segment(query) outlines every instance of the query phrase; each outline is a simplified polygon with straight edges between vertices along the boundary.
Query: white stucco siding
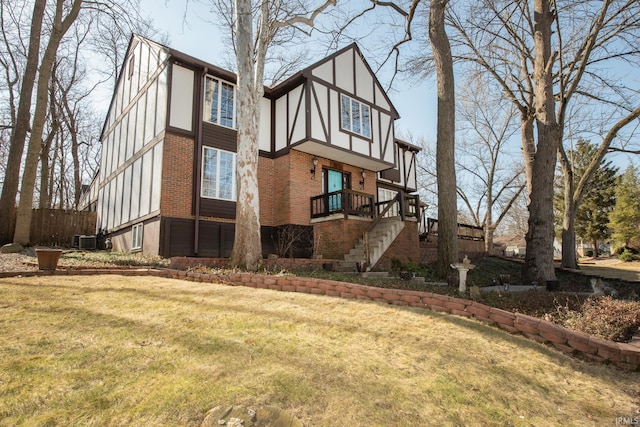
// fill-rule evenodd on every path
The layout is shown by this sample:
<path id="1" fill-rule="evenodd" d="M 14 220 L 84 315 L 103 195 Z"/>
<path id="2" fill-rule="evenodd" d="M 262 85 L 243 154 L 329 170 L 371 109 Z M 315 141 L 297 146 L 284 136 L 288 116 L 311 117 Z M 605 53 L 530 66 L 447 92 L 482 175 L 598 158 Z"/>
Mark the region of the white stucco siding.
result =
<path id="1" fill-rule="evenodd" d="M 374 102 L 374 81 L 373 77 L 360 57 L 356 57 L 355 69 L 356 75 L 356 87 L 355 94 L 360 98 L 372 103 Z"/>
<path id="2" fill-rule="evenodd" d="M 310 106 L 311 138 L 323 142 L 327 142 L 327 130 L 330 121 L 329 104 L 329 88 L 316 82 L 312 82 L 313 87 Z"/>
<path id="3" fill-rule="evenodd" d="M 192 130 L 193 120 L 194 73 L 194 71 L 173 63 L 171 85 L 171 101 L 169 117 L 169 124 L 170 126 L 190 131 Z"/>
<path id="4" fill-rule="evenodd" d="M 341 132 L 341 127 L 339 115 L 340 108 L 339 105 L 339 95 L 336 91 L 332 91 L 330 98 L 330 111 L 338 113 L 335 116 L 335 120 L 331 120 L 331 145 L 342 148 L 346 149 L 350 149 L 350 135 L 342 131 Z"/>
<path id="5" fill-rule="evenodd" d="M 125 169 L 124 174 L 122 210 L 122 223 L 126 223 L 130 221 L 131 198 L 131 186 L 132 166 L 130 165 Z"/>
<path id="6" fill-rule="evenodd" d="M 147 98 L 146 103 L 145 127 L 144 134 L 145 135 L 144 144 L 150 143 L 155 135 L 155 121 L 157 116 L 156 113 L 156 104 L 157 86 L 156 82 L 148 86 L 146 93 Z"/>
<path id="7" fill-rule="evenodd" d="M 368 156 L 370 155 L 371 143 L 369 140 L 362 139 L 357 137 L 353 137 L 352 140 L 352 151 L 356 152 L 356 153 Z"/>
<path id="8" fill-rule="evenodd" d="M 417 189 L 416 170 L 415 157 L 415 153 L 408 150 L 403 150 L 404 154 L 404 165 L 406 165 L 406 169 L 404 171 L 402 180 L 405 180 L 405 176 L 407 177 L 406 182 L 406 188 Z"/>
<path id="9" fill-rule="evenodd" d="M 384 94 L 381 89 L 377 84 L 375 87 L 375 103 L 382 109 L 389 111 L 391 110 L 391 106 L 387 101 Z"/>
<path id="10" fill-rule="evenodd" d="M 303 86 L 301 85 L 292 90 L 289 94 L 288 119 L 289 132 L 288 130 L 290 143 L 295 143 L 304 139 L 306 135 L 306 122 L 305 124 L 306 117 L 304 107 L 305 109 L 304 96 L 305 96 Z"/>
<path id="11" fill-rule="evenodd" d="M 354 67 L 353 60 L 353 51 L 349 50 L 340 55 L 335 58 L 336 76 L 336 85 L 349 93 L 353 94 L 355 89 L 354 86 L 354 76 L 353 71 Z"/>
<path id="12" fill-rule="evenodd" d="M 103 222 L 106 217 L 105 210 L 104 211 L 105 204 L 104 189 L 99 189 L 98 192 L 97 203 L 96 210 L 97 212 L 96 231 L 104 228 Z"/>
<path id="13" fill-rule="evenodd" d="M 312 70 L 312 75 L 318 78 L 330 83 L 334 83 L 333 80 L 333 61 L 328 61 Z"/>
<path id="14" fill-rule="evenodd" d="M 131 78 L 129 75 L 130 61 L 129 63 L 130 55 L 126 61 L 122 70 L 123 74 L 120 79 L 121 88 L 122 88 L 121 96 L 119 102 L 118 115 L 125 111 L 130 102 L 131 94 Z"/>
<path id="15" fill-rule="evenodd" d="M 131 209 L 130 220 L 133 220 L 139 217 L 140 207 L 141 169 L 141 159 L 139 158 L 134 162 L 132 170 L 131 202 Z"/>
<path id="16" fill-rule="evenodd" d="M 127 138 L 126 157 L 128 160 L 133 156 L 135 147 L 135 134 L 137 118 L 137 108 L 132 108 L 128 114 L 128 125 L 127 129 L 128 134 Z"/>
<path id="17" fill-rule="evenodd" d="M 117 227 L 122 224 L 122 211 L 123 189 L 124 173 L 119 173 L 115 180 L 116 184 L 115 201 L 115 205 L 114 222 L 113 226 Z"/>
<path id="18" fill-rule="evenodd" d="M 114 226 L 115 210 L 116 188 L 116 184 L 114 179 L 108 185 L 108 213 L 107 228 L 111 230 Z"/>
<path id="19" fill-rule="evenodd" d="M 135 47 L 133 60 L 127 64 L 127 69 L 125 77 L 129 80 L 129 84 L 126 90 L 128 92 L 128 96 L 125 96 L 126 103 L 125 105 L 129 104 L 139 91 L 140 63 L 140 55 L 141 57 L 140 49 L 141 45 L 139 42 Z M 130 72 L 128 68 L 132 66 L 134 68 Z"/>
<path id="20" fill-rule="evenodd" d="M 138 88 L 138 90 L 148 82 L 150 75 L 155 71 L 156 65 L 151 66 L 149 59 L 149 55 L 150 47 L 149 43 L 139 43 L 139 54 L 140 74 L 140 78 Z"/>
<path id="21" fill-rule="evenodd" d="M 271 104 L 269 100 L 263 97 L 260 102 L 260 114 L 259 137 L 259 149 L 265 151 L 271 151 Z"/>
<path id="22" fill-rule="evenodd" d="M 389 115 L 385 114 L 381 114 L 380 127 L 381 125 L 380 132 L 381 138 L 380 145 L 382 153 L 382 157 L 381 160 L 391 163 L 395 164 L 395 144 L 394 139 L 393 124 Z"/>
<path id="23" fill-rule="evenodd" d="M 287 147 L 287 123 L 286 119 L 287 115 L 287 96 L 283 96 L 276 100 L 275 107 L 275 150 L 277 151 Z"/>
<path id="24" fill-rule="evenodd" d="M 140 209 L 139 216 L 141 217 L 150 213 L 150 202 L 152 186 L 152 181 L 153 151 L 149 150 L 144 155 L 142 159 L 142 164 L 140 196 Z"/>
<path id="25" fill-rule="evenodd" d="M 135 136 L 134 154 L 140 151 L 143 145 L 144 137 L 144 125 L 146 109 L 146 98 L 147 97 L 143 96 L 138 99 L 136 106 L 137 110 Z"/>
<path id="26" fill-rule="evenodd" d="M 155 131 L 156 136 L 164 129 L 166 124 L 167 104 L 167 89 L 168 71 L 168 67 L 165 67 L 158 76 L 158 89 L 156 101 L 157 107 L 156 112 Z"/>

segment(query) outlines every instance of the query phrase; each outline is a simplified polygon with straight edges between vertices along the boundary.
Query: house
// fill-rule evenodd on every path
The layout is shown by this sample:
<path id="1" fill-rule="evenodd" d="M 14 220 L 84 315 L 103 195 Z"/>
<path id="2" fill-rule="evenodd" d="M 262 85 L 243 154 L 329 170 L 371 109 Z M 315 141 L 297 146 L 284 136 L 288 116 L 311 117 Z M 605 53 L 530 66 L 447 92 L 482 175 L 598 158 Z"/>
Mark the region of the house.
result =
<path id="1" fill-rule="evenodd" d="M 371 264 L 393 258 L 417 261 L 419 201 L 416 192 L 416 155 L 421 149 L 395 138 L 394 121 L 400 117 L 355 43 L 304 69 L 274 87 L 266 89 L 261 102 L 259 175 L 260 211 L 264 255 L 275 252 L 286 230 L 305 231 L 303 241 L 295 243 L 287 255 L 302 256 L 321 255 L 326 258 L 356 261 L 366 255 Z M 114 250 L 173 256 L 229 257 L 232 248 L 235 226 L 236 76 L 232 73 L 137 35 L 132 36 L 101 135 L 102 149 L 100 168 L 83 202 L 85 206 L 96 206 L 97 228 L 111 238 Z M 359 242 L 367 234 L 368 245 Z"/>

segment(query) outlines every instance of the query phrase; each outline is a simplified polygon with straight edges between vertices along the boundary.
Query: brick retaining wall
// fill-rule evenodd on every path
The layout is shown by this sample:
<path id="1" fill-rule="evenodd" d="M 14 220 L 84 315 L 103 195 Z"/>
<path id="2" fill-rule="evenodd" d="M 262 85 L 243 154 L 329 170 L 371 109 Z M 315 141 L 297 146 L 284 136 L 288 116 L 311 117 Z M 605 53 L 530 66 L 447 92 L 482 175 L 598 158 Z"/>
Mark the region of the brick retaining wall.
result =
<path id="1" fill-rule="evenodd" d="M 143 269 L 126 268 L 122 269 L 94 269 L 60 270 L 53 272 L 36 271 L 20 272 L 0 272 L 0 278 L 20 276 L 24 277 L 54 275 L 91 275 L 95 274 L 144 275 L 209 283 L 221 283 L 234 286 L 243 286 L 289 292 L 297 292 L 379 302 L 393 305 L 414 307 L 471 318 L 499 328 L 513 334 L 520 334 L 538 342 L 550 345 L 565 353 L 600 363 L 610 363 L 625 370 L 640 371 L 640 348 L 635 345 L 608 341 L 570 330 L 563 327 L 534 317 L 502 310 L 471 301 L 443 295 L 417 291 L 380 288 L 335 281 L 293 276 L 264 275 L 249 273 L 235 273 L 223 275 L 202 273 L 168 269 Z"/>

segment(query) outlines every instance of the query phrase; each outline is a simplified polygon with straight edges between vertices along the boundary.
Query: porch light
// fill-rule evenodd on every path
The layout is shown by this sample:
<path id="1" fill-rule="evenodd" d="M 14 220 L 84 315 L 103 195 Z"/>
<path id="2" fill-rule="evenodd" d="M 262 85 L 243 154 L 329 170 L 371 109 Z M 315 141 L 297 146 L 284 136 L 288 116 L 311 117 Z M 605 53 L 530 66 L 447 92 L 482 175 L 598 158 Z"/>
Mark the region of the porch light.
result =
<path id="1" fill-rule="evenodd" d="M 359 183 L 361 187 L 361 189 L 364 189 L 366 175 L 366 171 L 363 170 L 361 173 L 362 180 Z"/>
<path id="2" fill-rule="evenodd" d="M 310 168 L 311 178 L 311 179 L 315 179 L 316 173 L 316 169 L 318 162 L 318 158 L 314 156 L 312 160 L 312 164 L 313 166 L 311 170 Z"/>

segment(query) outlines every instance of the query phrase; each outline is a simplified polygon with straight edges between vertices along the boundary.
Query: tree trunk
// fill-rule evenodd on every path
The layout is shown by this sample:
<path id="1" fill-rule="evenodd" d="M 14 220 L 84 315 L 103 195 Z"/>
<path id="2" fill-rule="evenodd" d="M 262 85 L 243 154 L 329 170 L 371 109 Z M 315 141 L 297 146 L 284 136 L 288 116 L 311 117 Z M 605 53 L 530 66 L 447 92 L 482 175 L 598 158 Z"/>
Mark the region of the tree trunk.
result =
<path id="1" fill-rule="evenodd" d="M 40 39 L 42 31 L 42 24 L 47 0 L 36 0 L 33 8 L 27 60 L 20 90 L 20 100 L 12 134 L 2 190 L 0 197 L 0 218 L 6 219 L 12 217 L 15 206 L 20 179 L 20 172 L 26 137 L 29 130 L 32 93 L 34 88 L 40 53 Z M 14 231 L 10 227 L 11 222 L 3 219 L 0 223 L 0 244 L 11 241 Z"/>
<path id="2" fill-rule="evenodd" d="M 64 6 L 65 0 L 58 0 L 56 4 L 56 14 L 54 18 L 53 27 L 40 67 L 36 96 L 36 106 L 30 140 L 28 146 L 27 153 L 21 187 L 20 201 L 16 219 L 16 226 L 14 234 L 14 242 L 24 245 L 30 244 L 30 232 L 35 183 L 45 121 L 48 103 L 48 90 L 53 67 L 59 45 L 64 35 L 78 16 L 82 0 L 75 0 L 63 21 L 62 16 L 65 10 Z"/>
<path id="3" fill-rule="evenodd" d="M 535 157 L 535 151 L 534 129 L 533 125 L 534 121 L 534 115 L 530 114 L 528 109 L 527 109 L 521 113 L 521 139 L 523 155 L 525 175 L 527 186 L 527 194 L 530 196 L 533 184 L 533 165 Z"/>
<path id="4" fill-rule="evenodd" d="M 77 210 L 79 203 L 82 192 L 82 183 L 80 173 L 79 144 L 75 125 L 72 129 L 71 134 L 72 143 L 71 150 L 73 166 L 74 190 L 73 208 Z"/>
<path id="5" fill-rule="evenodd" d="M 534 70 L 534 82 L 536 113 L 537 147 L 532 171 L 534 179 L 530 194 L 528 231 L 526 236 L 527 248 L 523 273 L 524 283 L 536 282 L 543 283 L 556 280 L 553 261 L 554 221 L 553 211 L 554 177 L 560 133 L 555 116 L 555 102 L 553 88 L 553 63 L 556 56 L 551 54 L 551 28 L 555 16 L 550 10 L 548 0 L 534 0 L 534 43 L 535 47 Z"/>
<path id="6" fill-rule="evenodd" d="M 577 269 L 577 264 L 575 225 L 575 220 L 577 213 L 577 207 L 573 201 L 574 187 L 574 175 L 572 171 L 571 166 L 563 157 L 561 162 L 563 173 L 563 180 L 564 208 L 562 230 L 562 259 L 561 263 L 562 267 L 566 268 Z"/>
<path id="7" fill-rule="evenodd" d="M 592 240 L 593 250 L 593 259 L 597 259 L 599 256 L 598 243 L 596 239 L 594 239 Z"/>
<path id="8" fill-rule="evenodd" d="M 257 173 L 258 169 L 259 147 L 258 143 L 260 114 L 259 103 L 263 90 L 262 79 L 257 83 L 255 79 L 257 75 L 254 62 L 253 49 L 252 13 L 250 0 L 236 0 L 236 40 L 238 75 L 237 93 L 238 97 L 237 168 L 237 189 L 236 220 L 234 244 L 230 261 L 232 265 L 250 270 L 257 270 L 262 259 L 262 250 L 260 224 L 258 178 Z"/>
<path id="9" fill-rule="evenodd" d="M 448 0 L 431 0 L 430 6 L 429 29 L 429 37 L 433 52 L 437 79 L 438 111 L 436 156 L 437 160 L 436 166 L 438 189 L 438 271 L 443 277 L 449 274 L 451 264 L 458 263 L 457 221 L 457 200 L 455 166 L 455 92 L 453 66 L 450 45 L 445 29 L 445 10 Z"/>

